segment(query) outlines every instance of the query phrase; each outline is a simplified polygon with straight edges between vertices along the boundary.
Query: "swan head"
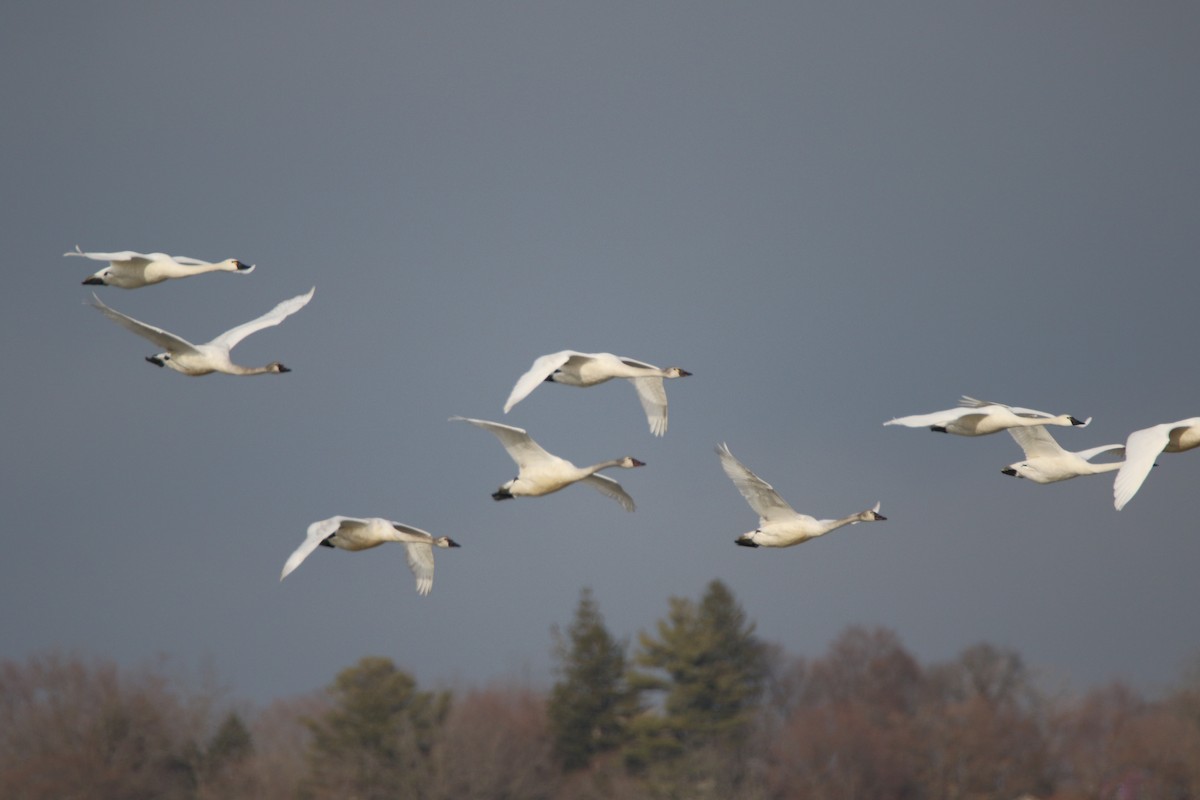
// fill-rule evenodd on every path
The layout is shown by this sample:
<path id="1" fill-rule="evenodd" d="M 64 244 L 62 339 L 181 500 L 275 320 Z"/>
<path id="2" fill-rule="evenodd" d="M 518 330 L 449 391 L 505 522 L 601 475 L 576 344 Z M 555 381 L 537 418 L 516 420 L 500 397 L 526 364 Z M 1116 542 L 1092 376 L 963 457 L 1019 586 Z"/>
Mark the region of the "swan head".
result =
<path id="1" fill-rule="evenodd" d="M 168 351 L 151 356 L 145 357 L 146 361 L 155 365 L 161 368 L 165 366 L 171 357 Z"/>
<path id="2" fill-rule="evenodd" d="M 236 259 L 228 259 L 220 263 L 225 270 L 240 272 L 244 274 L 248 274 L 253 271 L 256 265 L 252 264 L 248 265 Z"/>
<path id="3" fill-rule="evenodd" d="M 1015 477 L 1024 477 L 1018 471 L 1017 467 L 1022 465 L 1011 465 L 1007 467 L 1002 469 L 1001 472 L 1003 474 Z"/>
<path id="4" fill-rule="evenodd" d="M 886 517 L 879 513 L 881 505 L 878 501 L 873 508 L 862 513 L 861 516 L 862 521 L 887 521 Z"/>
<path id="5" fill-rule="evenodd" d="M 266 370 L 271 373 L 287 373 L 293 370 L 285 366 L 280 362 L 272 362 L 266 366 Z"/>
<path id="6" fill-rule="evenodd" d="M 434 541 L 434 545 L 440 548 L 457 548 L 462 546 L 449 537 L 442 536 L 435 539 Z"/>
<path id="7" fill-rule="evenodd" d="M 618 465 L 623 468 L 632 468 L 644 466 L 645 463 L 635 458 L 627 456 L 619 460 Z"/>
<path id="8" fill-rule="evenodd" d="M 108 285 L 108 280 L 112 274 L 112 270 L 110 266 L 95 273 L 83 281 L 81 285 Z"/>
<path id="9" fill-rule="evenodd" d="M 1082 421 L 1078 419 L 1073 416 L 1068 416 L 1069 423 L 1073 426 L 1085 427 L 1091 422 L 1092 418 L 1090 417 Z"/>
<path id="10" fill-rule="evenodd" d="M 515 496 L 511 492 L 511 488 L 516 479 L 515 479 L 502 485 L 491 495 L 493 499 L 497 501 L 511 499 Z"/>
<path id="11" fill-rule="evenodd" d="M 674 366 L 666 368 L 663 372 L 663 377 L 668 378 L 677 378 L 691 376 L 691 373 L 679 367 Z"/>

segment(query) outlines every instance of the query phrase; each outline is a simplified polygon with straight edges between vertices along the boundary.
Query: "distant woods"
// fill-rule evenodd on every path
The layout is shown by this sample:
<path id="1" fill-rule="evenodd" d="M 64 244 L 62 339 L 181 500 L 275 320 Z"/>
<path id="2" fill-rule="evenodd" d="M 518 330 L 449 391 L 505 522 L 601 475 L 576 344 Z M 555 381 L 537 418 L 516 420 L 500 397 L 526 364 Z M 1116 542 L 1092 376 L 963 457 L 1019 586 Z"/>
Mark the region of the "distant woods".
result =
<path id="1" fill-rule="evenodd" d="M 459 693 L 425 689 L 387 658 L 367 657 L 339 672 L 324 692 L 275 701 L 259 711 L 222 701 L 217 690 L 183 685 L 164 664 L 128 671 L 105 661 L 53 653 L 0 664 L 0 798 L 142 799 L 339 798 L 418 800 L 711 798 L 757 800 L 821 798 L 1048 798 L 1200 798 L 1200 669 L 1183 677 L 1173 690 L 1151 699 L 1119 682 L 1074 696 L 1037 686 L 1018 653 L 986 644 L 973 645 L 950 662 L 921 665 L 888 629 L 848 628 L 816 659 L 793 656 L 762 640 L 728 587 L 714 580 L 699 599 L 671 598 L 666 614 L 631 643 L 611 636 L 592 592 L 583 590 L 573 616 L 551 632 L 557 680 L 547 693 L 498 685 Z"/>

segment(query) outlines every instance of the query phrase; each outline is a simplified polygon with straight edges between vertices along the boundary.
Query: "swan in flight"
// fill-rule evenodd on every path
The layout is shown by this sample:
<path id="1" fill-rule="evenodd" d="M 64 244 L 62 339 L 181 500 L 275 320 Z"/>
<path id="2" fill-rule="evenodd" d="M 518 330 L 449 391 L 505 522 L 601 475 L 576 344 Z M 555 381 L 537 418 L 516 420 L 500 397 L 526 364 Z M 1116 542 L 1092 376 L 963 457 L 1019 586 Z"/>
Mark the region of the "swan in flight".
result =
<path id="1" fill-rule="evenodd" d="M 1063 449 L 1044 426 L 1008 428 L 1008 432 L 1025 453 L 1025 460 L 1016 462 L 1001 470 L 1004 474 L 1020 478 L 1025 478 L 1040 484 L 1062 481 L 1081 476 L 1118 470 L 1122 465 L 1122 461 L 1091 463 L 1091 459 L 1103 453 L 1110 453 L 1120 456 L 1126 452 L 1123 444 L 1110 444 L 1074 452 Z"/>
<path id="2" fill-rule="evenodd" d="M 75 252 L 66 252 L 64 256 L 84 257 L 92 260 L 109 262 L 108 266 L 98 271 L 81 283 L 85 285 L 101 285 L 114 286 L 125 289 L 133 289 L 155 284 L 171 279 L 184 278 L 209 272 L 222 271 L 249 274 L 256 267 L 232 258 L 217 262 L 209 262 L 183 256 L 174 256 L 159 252 L 145 254 L 132 251 L 108 252 L 83 252 L 77 245 Z"/>
<path id="3" fill-rule="evenodd" d="M 644 462 L 628 456 L 581 468 L 544 450 L 522 429 L 490 421 L 454 416 L 449 421 L 464 421 L 491 432 L 496 436 L 519 468 L 518 476 L 500 486 L 492 496 L 496 500 L 527 496 L 541 496 L 555 492 L 577 482 L 587 484 L 617 501 L 628 511 L 635 511 L 635 503 L 617 481 L 597 473 L 601 470 L 614 467 L 631 468 L 644 466 Z"/>
<path id="4" fill-rule="evenodd" d="M 217 372 L 233 375 L 251 375 L 290 372 L 288 368 L 276 361 L 262 367 L 246 367 L 232 363 L 229 351 L 247 336 L 261 329 L 277 325 L 287 317 L 303 308 L 311 299 L 315 291 L 315 286 L 307 293 L 281 302 L 264 315 L 229 330 L 206 343 L 195 345 L 169 332 L 141 322 L 106 306 L 94 293 L 92 306 L 126 329 L 166 349 L 166 351 L 145 359 L 159 367 L 166 366 L 185 375 L 197 376 Z"/>
<path id="5" fill-rule="evenodd" d="M 753 510 L 759 514 L 759 527 L 738 537 L 734 543 L 748 547 L 787 547 L 799 544 L 844 526 L 865 522 L 887 520 L 879 513 L 880 505 L 878 501 L 873 508 L 844 518 L 820 520 L 796 512 L 773 488 L 734 457 L 726 444 L 722 443 L 716 449 L 725 472 Z"/>
<path id="6" fill-rule="evenodd" d="M 661 436 L 668 430 L 667 399 L 662 379 L 685 377 L 692 374 L 678 367 L 659 368 L 644 362 L 607 353 L 580 353 L 570 349 L 538 357 L 529 370 L 518 379 L 503 408 L 505 414 L 544 381 L 579 387 L 590 387 L 615 378 L 629 379 L 633 384 L 646 415 L 651 432 L 656 436 Z"/>
<path id="7" fill-rule="evenodd" d="M 1091 418 L 1081 421 L 1070 415 L 1054 415 L 1035 410 L 979 400 L 963 395 L 958 408 L 924 414 L 899 417 L 883 423 L 885 425 L 900 425 L 910 427 L 928 427 L 933 431 L 968 436 L 977 436 L 990 434 L 1009 428 L 1047 425 L 1084 427 L 1090 423 Z"/>
<path id="8" fill-rule="evenodd" d="M 357 518 L 342 516 L 335 516 L 328 519 L 317 521 L 308 526 L 306 539 L 288 558 L 282 570 L 280 581 L 293 571 L 319 546 L 355 551 L 370 549 L 388 542 L 399 542 L 405 544 L 409 566 L 416 580 L 416 591 L 425 596 L 431 591 L 434 571 L 433 547 L 456 548 L 461 546 L 448 537 L 434 537 L 424 530 L 381 518 Z"/>
<path id="9" fill-rule="evenodd" d="M 1126 458 L 1114 481 L 1114 505 L 1117 510 L 1122 509 L 1137 493 L 1153 465 L 1156 457 L 1161 453 L 1174 453 L 1183 452 L 1200 446 L 1200 416 L 1138 430 L 1128 435 L 1125 447 Z"/>

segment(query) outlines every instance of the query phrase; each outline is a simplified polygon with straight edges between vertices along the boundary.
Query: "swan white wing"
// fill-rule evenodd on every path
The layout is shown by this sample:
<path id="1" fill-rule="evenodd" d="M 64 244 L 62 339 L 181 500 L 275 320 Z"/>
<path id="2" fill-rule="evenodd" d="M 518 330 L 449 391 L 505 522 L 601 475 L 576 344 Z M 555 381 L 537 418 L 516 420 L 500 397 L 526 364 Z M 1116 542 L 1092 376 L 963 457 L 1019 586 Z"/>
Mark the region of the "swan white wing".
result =
<path id="1" fill-rule="evenodd" d="M 1172 425 L 1166 424 L 1152 427 L 1133 432 L 1128 436 L 1125 447 L 1126 457 L 1114 480 L 1114 507 L 1120 511 L 1136 494 L 1153 466 L 1155 460 L 1169 442 L 1169 435 Z"/>
<path id="2" fill-rule="evenodd" d="M 775 491 L 771 485 L 759 477 L 733 456 L 726 444 L 722 443 L 716 449 L 725 472 L 748 503 L 764 523 L 797 516 L 793 508 Z"/>
<path id="3" fill-rule="evenodd" d="M 336 516 L 331 518 L 314 522 L 308 526 L 305 540 L 287 559 L 280 575 L 280 581 L 297 568 L 320 544 L 324 540 L 337 531 L 343 522 L 348 520 L 362 522 L 349 517 Z"/>
<path id="4" fill-rule="evenodd" d="M 629 366 L 645 369 L 654 370 L 659 369 L 656 366 L 636 359 L 621 356 L 623 357 L 618 357 L 619 361 Z"/>
<path id="5" fill-rule="evenodd" d="M 668 422 L 667 405 L 667 398 L 662 377 L 658 377 L 631 378 L 645 413 L 652 435 L 661 436 L 666 432 Z"/>
<path id="6" fill-rule="evenodd" d="M 1029 427 L 1019 427 L 1007 428 L 1008 432 L 1024 452 L 1026 459 L 1061 456 L 1066 452 L 1053 438 L 1044 426 L 1037 425 Z"/>
<path id="7" fill-rule="evenodd" d="M 615 479 L 599 474 L 591 474 L 578 482 L 588 484 L 607 496 L 617 500 L 625 510 L 631 512 L 635 510 L 635 504 L 631 497 Z"/>
<path id="8" fill-rule="evenodd" d="M 1116 456 L 1124 456 L 1126 449 L 1124 445 L 1118 444 L 1109 444 L 1075 452 L 1074 454 L 1085 461 L 1089 461 L 1093 458 L 1104 453 L 1111 453 Z"/>
<path id="9" fill-rule="evenodd" d="M 268 312 L 255 319 L 231 329 L 216 337 L 207 344 L 231 349 L 247 336 L 259 330 L 280 324 L 284 319 L 302 309 L 311 299 L 315 291 L 315 286 L 309 292 L 281 302 Z"/>
<path id="10" fill-rule="evenodd" d="M 77 245 L 76 251 L 64 253 L 64 256 L 77 256 L 99 261 L 112 262 L 129 262 L 133 264 L 139 263 L 143 265 L 153 260 L 150 255 L 132 251 L 106 252 L 85 252 L 80 250 Z"/>
<path id="11" fill-rule="evenodd" d="M 490 432 L 498 438 L 510 456 L 520 468 L 524 468 L 526 464 L 542 461 L 556 460 L 556 458 L 547 452 L 530 437 L 525 430 L 511 426 L 484 420 L 454 416 L 449 421 L 465 421 Z"/>
<path id="12" fill-rule="evenodd" d="M 527 396 L 551 374 L 565 364 L 572 356 L 584 355 L 571 350 L 566 350 L 541 356 L 534 361 L 530 369 L 519 378 L 513 388 L 503 408 L 504 413 L 508 413 L 511 408 Z"/>
<path id="13" fill-rule="evenodd" d="M 113 309 L 107 306 L 93 293 L 94 302 L 90 304 L 115 322 L 130 331 L 173 353 L 196 352 L 195 346 L 180 337 L 162 329 L 146 324 Z"/>
<path id="14" fill-rule="evenodd" d="M 899 425 L 911 427 L 941 426 L 967 416 L 980 414 L 975 408 L 964 407 L 928 413 L 898 417 L 883 423 L 883 425 Z"/>
<path id="15" fill-rule="evenodd" d="M 959 402 L 959 406 L 967 408 L 984 408 L 990 406 L 994 406 L 1006 409 L 1019 416 L 1039 418 L 1052 418 L 1056 415 L 1028 408 L 1011 406 L 1005 404 L 981 400 L 963 395 Z"/>

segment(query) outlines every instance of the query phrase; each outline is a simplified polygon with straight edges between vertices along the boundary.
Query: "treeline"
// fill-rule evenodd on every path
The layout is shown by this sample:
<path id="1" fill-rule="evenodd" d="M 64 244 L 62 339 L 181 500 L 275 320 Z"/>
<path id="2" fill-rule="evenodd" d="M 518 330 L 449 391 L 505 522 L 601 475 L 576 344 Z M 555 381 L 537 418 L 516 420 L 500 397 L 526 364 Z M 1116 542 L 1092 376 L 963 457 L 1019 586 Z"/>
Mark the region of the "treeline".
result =
<path id="1" fill-rule="evenodd" d="M 326 691 L 277 701 L 260 710 L 232 708 L 215 691 L 179 685 L 165 664 L 128 671 L 103 661 L 55 653 L 0 665 L 0 797 L 190 800 L 257 798 L 436 800 L 656 798 L 830 799 L 1081 798 L 1200 798 L 1200 673 L 1154 700 L 1119 682 L 1078 696 L 1059 696 L 1040 689 L 1016 652 L 983 644 L 970 647 L 951 662 L 920 665 L 888 629 L 847 628 L 818 659 L 794 657 L 761 640 L 727 586 L 714 580 L 699 600 L 672 598 L 666 615 L 631 643 L 612 637 L 590 592 L 584 589 L 572 620 L 552 633 L 558 680 L 548 693 L 499 685 L 460 693 L 425 689 L 388 659 L 369 656 L 340 672 Z"/>

